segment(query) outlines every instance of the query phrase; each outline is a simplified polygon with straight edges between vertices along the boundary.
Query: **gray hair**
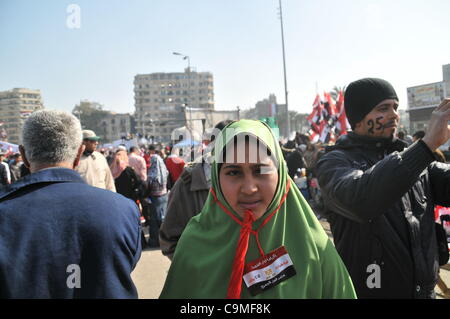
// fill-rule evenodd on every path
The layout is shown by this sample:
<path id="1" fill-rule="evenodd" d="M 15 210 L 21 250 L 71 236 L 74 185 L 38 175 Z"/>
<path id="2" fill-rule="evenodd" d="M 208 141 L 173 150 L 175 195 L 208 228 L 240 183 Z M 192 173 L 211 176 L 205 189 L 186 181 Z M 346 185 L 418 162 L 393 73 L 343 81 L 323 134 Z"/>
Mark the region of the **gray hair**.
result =
<path id="1" fill-rule="evenodd" d="M 82 142 L 82 134 L 80 122 L 76 117 L 66 112 L 49 110 L 42 110 L 33 113 L 29 116 L 24 125 L 22 133 L 23 137 L 23 143 L 25 150 L 25 155 L 30 163 L 49 164 L 54 164 L 64 162 L 71 162 L 75 160 L 79 148 Z"/>

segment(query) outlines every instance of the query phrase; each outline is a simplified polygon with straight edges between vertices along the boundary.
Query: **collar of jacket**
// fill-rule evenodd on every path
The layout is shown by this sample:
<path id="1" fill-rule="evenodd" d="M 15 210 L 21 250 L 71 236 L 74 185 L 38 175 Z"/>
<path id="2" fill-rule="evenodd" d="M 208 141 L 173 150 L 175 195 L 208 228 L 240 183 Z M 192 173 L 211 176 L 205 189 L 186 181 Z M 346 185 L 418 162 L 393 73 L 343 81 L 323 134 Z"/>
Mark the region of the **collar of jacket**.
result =
<path id="1" fill-rule="evenodd" d="M 43 183 L 68 182 L 85 183 L 79 174 L 75 171 L 71 169 L 65 168 L 49 168 L 38 171 L 32 174 L 26 176 L 14 183 L 7 186 L 0 194 L 0 200 L 28 186 Z"/>
<path id="2" fill-rule="evenodd" d="M 349 132 L 349 133 L 338 138 L 335 145 L 330 146 L 326 147 L 326 152 L 338 149 L 345 149 L 362 148 L 370 150 L 374 150 L 385 151 L 389 153 L 396 151 L 401 151 L 407 147 L 407 143 L 397 138 L 376 138 L 365 136 L 359 135 L 353 132 Z"/>
<path id="3" fill-rule="evenodd" d="M 92 157 L 93 160 L 97 159 L 96 158 L 95 152 L 96 153 L 98 152 L 94 151 L 91 153 L 85 151 L 82 155 L 82 158 L 87 158 Z"/>

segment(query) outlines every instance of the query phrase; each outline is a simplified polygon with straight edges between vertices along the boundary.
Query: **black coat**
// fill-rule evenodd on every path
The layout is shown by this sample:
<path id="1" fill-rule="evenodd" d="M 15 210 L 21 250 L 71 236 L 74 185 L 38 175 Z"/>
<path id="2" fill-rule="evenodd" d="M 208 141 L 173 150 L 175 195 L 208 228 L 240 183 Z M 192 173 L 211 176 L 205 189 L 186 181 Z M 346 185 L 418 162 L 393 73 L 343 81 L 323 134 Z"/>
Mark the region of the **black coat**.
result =
<path id="1" fill-rule="evenodd" d="M 143 182 L 135 172 L 133 168 L 128 165 L 119 176 L 114 180 L 117 193 L 122 194 L 122 195 L 135 201 L 140 199 L 140 195 L 139 188 L 143 186 Z"/>
<path id="2" fill-rule="evenodd" d="M 289 176 L 293 179 L 298 170 L 298 169 L 305 168 L 306 166 L 304 158 L 302 153 L 300 149 L 295 149 L 294 151 L 287 156 L 286 163 L 288 168 L 288 172 Z"/>
<path id="3" fill-rule="evenodd" d="M 7 185 L 8 183 L 7 173 L 6 168 L 3 164 L 0 163 L 0 185 Z"/>
<path id="4" fill-rule="evenodd" d="M 435 162 L 432 153 L 422 140 L 405 149 L 406 145 L 401 141 L 395 140 L 365 138 L 351 133 L 337 141 L 318 162 L 317 169 L 318 178 L 333 234 L 336 247 L 349 271 L 359 298 L 433 298 L 438 272 L 438 262 L 434 218 L 434 204 L 450 206 L 450 165 Z M 378 271 L 380 281 L 376 284 L 373 275 Z"/>

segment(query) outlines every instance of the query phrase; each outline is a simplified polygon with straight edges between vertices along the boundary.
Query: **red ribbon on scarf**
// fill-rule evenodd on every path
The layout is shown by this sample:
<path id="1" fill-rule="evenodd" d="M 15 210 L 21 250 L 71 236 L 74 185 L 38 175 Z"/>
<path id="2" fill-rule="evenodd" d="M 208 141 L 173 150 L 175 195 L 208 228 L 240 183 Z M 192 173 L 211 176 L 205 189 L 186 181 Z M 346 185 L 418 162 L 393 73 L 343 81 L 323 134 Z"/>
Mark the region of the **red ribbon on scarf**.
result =
<path id="1" fill-rule="evenodd" d="M 252 211 L 249 210 L 245 211 L 245 215 L 240 232 L 237 248 L 233 263 L 233 267 L 227 294 L 227 299 L 238 299 L 240 298 L 242 283 L 242 279 L 245 262 L 245 257 L 248 249 L 249 239 L 250 235 L 252 231 L 252 223 L 256 220 L 254 215 Z"/>

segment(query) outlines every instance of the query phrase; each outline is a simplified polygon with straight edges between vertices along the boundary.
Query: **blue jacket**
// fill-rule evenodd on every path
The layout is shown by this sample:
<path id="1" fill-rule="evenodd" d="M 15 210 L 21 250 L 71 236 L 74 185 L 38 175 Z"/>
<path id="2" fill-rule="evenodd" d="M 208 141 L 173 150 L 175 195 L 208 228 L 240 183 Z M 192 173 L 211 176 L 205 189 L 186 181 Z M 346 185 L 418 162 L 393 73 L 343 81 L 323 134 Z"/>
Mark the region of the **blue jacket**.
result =
<path id="1" fill-rule="evenodd" d="M 137 298 L 137 292 L 130 275 L 141 255 L 141 232 L 138 208 L 135 203 L 119 194 L 87 185 L 76 171 L 63 168 L 49 168 L 29 175 L 0 191 L 0 298 Z"/>

